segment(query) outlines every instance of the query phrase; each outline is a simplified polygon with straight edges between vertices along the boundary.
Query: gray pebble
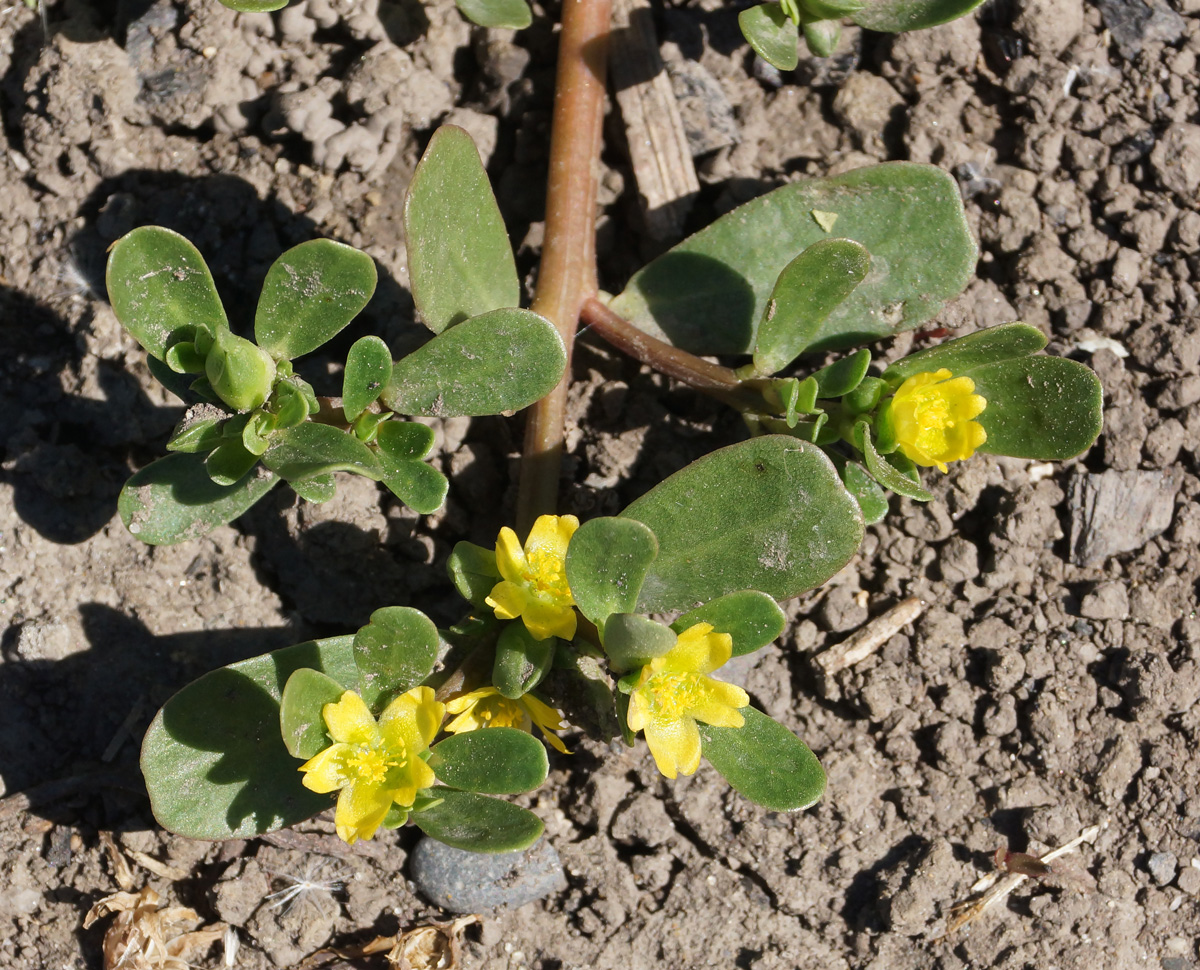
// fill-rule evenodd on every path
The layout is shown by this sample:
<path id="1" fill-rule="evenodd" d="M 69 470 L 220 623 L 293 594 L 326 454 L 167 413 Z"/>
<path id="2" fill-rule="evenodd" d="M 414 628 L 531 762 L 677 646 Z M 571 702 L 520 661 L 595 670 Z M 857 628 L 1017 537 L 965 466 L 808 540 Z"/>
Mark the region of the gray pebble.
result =
<path id="1" fill-rule="evenodd" d="M 419 842 L 412 856 L 411 876 L 422 896 L 446 910 L 458 913 L 475 913 L 503 906 L 515 907 L 537 900 L 566 887 L 566 880 L 558 853 L 547 840 L 543 839 L 526 851 L 496 854 L 476 853 L 451 847 L 426 836 Z"/>
<path id="2" fill-rule="evenodd" d="M 1174 879 L 1177 871 L 1178 863 L 1176 855 L 1171 852 L 1156 852 L 1149 857 L 1147 867 L 1156 884 L 1160 886 L 1166 886 Z"/>

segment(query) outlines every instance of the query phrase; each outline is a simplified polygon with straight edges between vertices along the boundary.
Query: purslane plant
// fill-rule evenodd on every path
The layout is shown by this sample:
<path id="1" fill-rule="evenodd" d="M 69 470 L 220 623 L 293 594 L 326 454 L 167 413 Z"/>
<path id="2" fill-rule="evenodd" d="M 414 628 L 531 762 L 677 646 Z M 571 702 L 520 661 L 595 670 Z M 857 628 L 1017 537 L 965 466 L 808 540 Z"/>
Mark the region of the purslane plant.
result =
<path id="1" fill-rule="evenodd" d="M 448 844 L 484 852 L 528 847 L 543 831 L 536 815 L 500 798 L 539 787 L 568 725 L 601 742 L 643 734 L 657 768 L 668 778 L 694 773 L 705 759 L 741 794 L 775 811 L 802 809 L 821 797 L 826 778 L 814 754 L 786 727 L 756 709 L 745 689 L 723 679 L 729 660 L 763 649 L 786 629 L 781 603 L 828 580 L 855 555 L 865 527 L 887 514 L 888 491 L 929 502 L 920 474 L 981 453 L 1043 459 L 1066 459 L 1086 450 L 1100 431 L 1101 387 L 1082 364 L 1042 354 L 1047 338 L 1020 322 L 949 340 L 873 370 L 867 343 L 921 326 L 968 285 L 977 255 L 954 180 L 932 166 L 896 162 L 787 185 L 730 212 L 638 271 L 621 294 L 602 298 L 594 279 L 595 159 L 600 149 L 606 2 L 590 0 L 564 8 L 543 259 L 532 309 L 523 311 L 511 247 L 476 150 L 466 133 L 450 126 L 436 131 L 409 185 L 404 214 L 412 299 L 432 339 L 399 362 L 376 336 L 358 339 L 345 360 L 341 398 L 319 398 L 291 362 L 323 345 L 368 304 L 376 272 L 366 255 L 322 239 L 285 252 L 267 275 L 251 341 L 232 333 L 202 258 L 181 236 L 148 226 L 115 243 L 107 275 L 115 313 L 151 356 L 154 373 L 192 405 L 167 447 L 176 452 L 137 473 L 121 495 L 121 514 L 146 542 L 179 542 L 232 520 L 282 478 L 308 501 L 330 498 L 340 470 L 374 477 L 420 513 L 440 506 L 447 482 L 425 462 L 433 432 L 403 417 L 496 413 L 529 405 L 515 527 L 503 527 L 491 549 L 460 541 L 446 567 L 467 605 L 459 623 L 442 630 L 416 608 L 383 605 L 355 633 L 296 645 L 213 671 L 182 690 L 158 712 L 143 744 L 142 765 L 156 818 L 168 829 L 198 838 L 245 837 L 295 823 L 332 806 L 338 835 L 350 842 L 409 822 Z M 699 458 L 612 516 L 581 522 L 555 507 L 571 346 L 581 317 L 602 339 L 739 410 L 752 436 Z M 877 0 L 873 3 L 786 2 L 746 11 L 742 28 L 765 18 L 794 50 L 800 26 L 814 50 L 841 16 L 883 30 L 940 23 L 975 7 L 969 0 Z M 472 20 L 512 25 L 530 13 L 522 0 L 459 0 Z M 806 375 L 793 370 L 805 353 L 850 350 Z M 742 356 L 748 362 L 733 370 L 698 355 Z M 238 10 L 275 9 L 275 0 L 237 0 Z"/>

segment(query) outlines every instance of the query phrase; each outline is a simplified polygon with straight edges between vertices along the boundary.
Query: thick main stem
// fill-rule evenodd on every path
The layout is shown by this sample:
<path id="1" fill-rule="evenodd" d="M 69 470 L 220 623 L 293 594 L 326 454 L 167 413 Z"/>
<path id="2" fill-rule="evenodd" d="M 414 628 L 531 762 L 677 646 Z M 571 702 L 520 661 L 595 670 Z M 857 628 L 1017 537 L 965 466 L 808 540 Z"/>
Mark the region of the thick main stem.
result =
<path id="1" fill-rule="evenodd" d="M 611 13 L 611 0 L 564 0 L 551 139 L 544 242 L 533 310 L 550 320 L 559 330 L 567 350 L 567 369 L 557 388 L 529 409 L 521 465 L 516 517 L 519 535 L 526 535 L 537 516 L 556 512 L 572 352 L 582 303 L 597 291 L 595 256 L 596 192 L 603 117 L 606 55 Z"/>

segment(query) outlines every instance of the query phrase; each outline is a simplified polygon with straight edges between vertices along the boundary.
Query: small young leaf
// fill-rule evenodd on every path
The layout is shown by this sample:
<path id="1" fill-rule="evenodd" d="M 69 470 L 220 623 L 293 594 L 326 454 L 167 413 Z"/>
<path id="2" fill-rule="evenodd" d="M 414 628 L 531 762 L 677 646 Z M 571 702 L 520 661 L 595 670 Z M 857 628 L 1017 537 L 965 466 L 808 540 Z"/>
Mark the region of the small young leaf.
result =
<path id="1" fill-rule="evenodd" d="M 791 811 L 807 808 L 819 800 L 825 790 L 826 776 L 819 762 L 806 745 L 789 730 L 755 709 L 749 707 L 740 709 L 746 721 L 742 728 L 728 728 L 699 723 L 703 755 L 734 789 L 751 800 L 773 811 Z"/>
<path id="2" fill-rule="evenodd" d="M 566 561 L 568 584 L 578 609 L 602 631 L 609 614 L 634 612 L 645 574 L 658 553 L 658 544 L 652 531 L 646 526 L 632 519 L 613 517 L 600 517 L 584 523 L 571 538 Z"/>
<path id="3" fill-rule="evenodd" d="M 804 22 L 802 27 L 807 47 L 814 56 L 823 58 L 833 56 L 841 39 L 841 25 L 837 20 L 826 19 Z"/>
<path id="4" fill-rule="evenodd" d="M 978 450 L 984 453 L 1045 460 L 1064 460 L 1082 453 L 1095 441 L 1102 427 L 1103 389 L 1096 375 L 1084 365 L 1068 359 L 1048 356 L 1036 356 L 1004 361 L 971 369 L 965 372 L 975 383 L 975 391 L 988 401 L 987 408 L 977 419 L 987 433 L 987 440 Z"/>
<path id="5" fill-rule="evenodd" d="M 561 336 L 550 322 L 526 309 L 498 309 L 467 320 L 438 335 L 393 366 L 392 376 L 381 397 L 385 406 L 396 413 L 439 417 L 488 415 L 522 408 L 545 396 L 561 379 L 567 360 Z"/>
<path id="6" fill-rule="evenodd" d="M 460 541 L 455 546 L 447 562 L 448 574 L 459 593 L 478 610 L 492 616 L 492 609 L 484 602 L 501 578 L 496 563 L 496 556 L 493 549 L 487 549 L 465 541 Z"/>
<path id="7" fill-rule="evenodd" d="M 121 238 L 111 248 L 107 262 L 106 281 L 112 308 L 118 320 L 152 357 L 163 360 L 174 335 L 180 332 L 191 334 L 200 327 L 213 336 L 228 329 L 228 321 L 207 265 L 197 249 L 181 235 L 165 228 L 149 226 L 135 229 Z"/>
<path id="8" fill-rule="evenodd" d="M 671 625 L 672 630 L 679 634 L 698 623 L 710 623 L 715 632 L 729 634 L 732 638 L 733 656 L 742 656 L 760 649 L 779 637 L 786 626 L 786 616 L 774 599 L 766 594 L 753 590 L 744 590 L 722 596 L 680 616 Z"/>
<path id="9" fill-rule="evenodd" d="M 286 480 L 299 480 L 338 471 L 350 471 L 375 480 L 382 478 L 383 468 L 375 453 L 351 434 L 329 425 L 308 422 L 273 434 L 270 446 L 262 456 L 263 464 Z"/>
<path id="10" fill-rule="evenodd" d="M 188 341 L 181 341 L 170 346 L 165 350 L 164 361 L 171 370 L 180 374 L 203 374 L 205 370 L 205 357 L 197 352 L 194 344 Z"/>
<path id="11" fill-rule="evenodd" d="M 216 485 L 207 472 L 203 455 L 176 453 L 157 460 L 135 473 L 123 487 L 118 500 L 118 510 L 128 530 L 142 541 L 152 545 L 168 545 L 200 537 L 237 518 L 268 492 L 278 481 L 277 477 L 263 469 L 257 469 L 229 486 Z"/>
<path id="12" fill-rule="evenodd" d="M 811 375 L 818 385 L 818 397 L 827 399 L 840 397 L 856 389 L 865 377 L 871 361 L 871 354 L 868 349 L 862 348 L 834 362 Z"/>
<path id="13" fill-rule="evenodd" d="M 388 455 L 380 455 L 384 470 L 382 482 L 400 501 L 419 514 L 429 515 L 441 508 L 448 492 L 449 482 L 444 474 L 422 461 L 416 460 L 393 461 Z"/>
<path id="14" fill-rule="evenodd" d="M 434 429 L 420 423 L 395 420 L 380 426 L 377 435 L 377 441 L 381 455 L 394 461 L 419 460 L 427 456 L 435 441 Z"/>
<path id="15" fill-rule="evenodd" d="M 322 671 L 344 686 L 354 686 L 357 674 L 351 655 L 351 638 L 347 636 L 299 644 L 210 672 L 174 695 L 155 716 L 142 745 L 141 766 L 155 817 L 165 829 L 192 839 L 248 838 L 300 822 L 329 807 L 331 798 L 304 789 L 298 761 L 287 750 L 280 728 L 281 689 L 293 672 L 304 667 Z"/>
<path id="16" fill-rule="evenodd" d="M 290 487 L 304 500 L 316 504 L 320 504 L 330 500 L 336 495 L 336 484 L 332 474 L 327 474 L 289 482 Z"/>
<path id="17" fill-rule="evenodd" d="M 448 124 L 439 128 L 434 134 L 410 182 L 404 209 L 404 222 L 412 296 L 423 323 L 436 334 L 460 322 L 500 308 L 519 306 L 520 287 L 508 234 L 477 149 L 467 131 Z M 403 408 L 392 408 L 403 413 L 417 413 Z"/>
<path id="18" fill-rule="evenodd" d="M 166 445 L 167 451 L 186 453 L 205 453 L 216 447 L 222 439 L 222 425 L 232 415 L 214 405 L 202 404 L 190 408 L 175 429 Z"/>
<path id="19" fill-rule="evenodd" d="M 1046 337 L 1036 328 L 1024 323 L 1016 322 L 984 329 L 965 336 L 951 339 L 940 344 L 909 355 L 889 366 L 884 373 L 883 378 L 894 386 L 914 375 L 946 368 L 958 376 L 978 366 L 993 364 L 1005 360 L 1031 356 L 1044 348 L 1047 343 Z"/>
<path id="20" fill-rule="evenodd" d="M 754 588 L 782 601 L 823 583 L 849 561 L 861 541 L 863 528 L 858 506 L 842 484 L 831 462 L 818 447 L 785 435 L 767 435 L 714 451 L 671 476 L 621 513 L 649 525 L 659 542 L 659 555 L 649 569 L 639 597 L 639 612 L 665 612 L 687 609 L 737 590 Z"/>
<path id="21" fill-rule="evenodd" d="M 294 427 L 307 419 L 310 413 L 309 401 L 306 394 L 293 377 L 276 382 L 270 405 L 271 412 L 276 416 L 275 427 L 279 429 Z"/>
<path id="22" fill-rule="evenodd" d="M 468 19 L 479 26 L 490 28 L 499 28 L 519 30 L 528 27 L 532 21 L 532 13 L 525 0 L 456 0 L 456 4 L 461 13 Z"/>
<path id="23" fill-rule="evenodd" d="M 271 392 L 276 378 L 276 366 L 270 355 L 250 341 L 228 332 L 218 334 L 213 346 L 205 359 L 205 376 L 216 395 L 233 410 L 245 412 L 262 406 Z"/>
<path id="24" fill-rule="evenodd" d="M 286 6 L 289 0 L 219 0 L 223 5 L 234 10 L 245 13 L 263 13 L 277 10 Z"/>
<path id="25" fill-rule="evenodd" d="M 757 55 L 765 61 L 780 70 L 789 71 L 795 69 L 798 63 L 798 27 L 786 14 L 779 3 L 764 3 L 742 11 L 738 17 L 739 26 L 743 35 Z"/>
<path id="26" fill-rule="evenodd" d="M 240 438 L 234 439 L 225 438 L 205 459 L 205 467 L 209 476 L 216 485 L 224 487 L 233 486 L 248 476 L 258 463 L 260 457 L 247 449 Z"/>
<path id="27" fill-rule="evenodd" d="M 331 742 L 322 712 L 325 705 L 338 702 L 347 689 L 338 682 L 320 671 L 309 668 L 301 668 L 293 673 L 286 681 L 281 698 L 280 721 L 282 737 L 289 753 L 294 757 L 307 761 L 329 746 Z"/>
<path id="28" fill-rule="evenodd" d="M 427 835 L 453 847 L 475 852 L 496 853 L 522 850 L 532 845 L 543 833 L 544 825 L 536 815 L 518 806 L 482 794 L 435 786 L 428 793 L 440 797 L 441 801 L 423 811 L 411 813 L 411 821 Z"/>
<path id="29" fill-rule="evenodd" d="M 677 637 L 672 628 L 635 613 L 614 613 L 607 620 L 603 640 L 604 649 L 609 658 L 612 669 L 619 673 L 640 667 L 667 653 L 676 645 Z"/>
<path id="30" fill-rule="evenodd" d="M 364 336 L 352 345 L 346 359 L 343 388 L 343 409 L 347 421 L 352 422 L 376 400 L 390 379 L 392 370 L 391 352 L 383 340 L 375 336 Z"/>
<path id="31" fill-rule="evenodd" d="M 479 729 L 450 736 L 433 746 L 427 763 L 441 782 L 455 789 L 492 795 L 515 794 L 534 790 L 545 781 L 548 770 L 548 757 L 544 744 L 529 733 L 515 728 L 494 727 Z"/>
<path id="32" fill-rule="evenodd" d="M 800 253 L 780 273 L 771 294 L 764 317 L 759 326 L 754 355 L 754 367 L 759 375 L 770 375 L 784 368 L 809 346 L 825 319 L 845 301 L 866 276 L 871 264 L 869 253 L 862 245 L 851 240 L 837 238 L 819 240 Z"/>
<path id="33" fill-rule="evenodd" d="M 889 502 L 886 494 L 880 486 L 858 462 L 843 462 L 838 469 L 848 491 L 854 496 L 860 507 L 866 525 L 873 525 L 883 520 L 889 510 Z"/>
<path id="34" fill-rule="evenodd" d="M 349 246 L 325 238 L 304 242 L 283 253 L 268 270 L 257 307 L 254 329 L 257 344 L 276 359 L 290 360 L 315 350 L 341 331 L 369 302 L 377 283 L 377 269 L 370 256 Z"/>
<path id="35" fill-rule="evenodd" d="M 863 455 L 867 469 L 877 482 L 885 488 L 918 501 L 927 502 L 932 500 L 933 496 L 917 482 L 910 479 L 890 464 L 877 452 L 870 427 L 864 420 L 855 424 L 854 433 L 855 444 Z"/>
<path id="36" fill-rule="evenodd" d="M 867 29 L 881 32 L 896 33 L 923 29 L 943 24 L 966 15 L 981 4 L 984 0 L 870 0 L 865 7 L 850 16 L 855 23 Z"/>
<path id="37" fill-rule="evenodd" d="M 844 396 L 842 404 L 848 414 L 863 414 L 874 410 L 888 389 L 888 383 L 879 378 L 867 376 L 863 378 L 855 388 Z"/>
<path id="38" fill-rule="evenodd" d="M 537 686 L 551 666 L 559 639 L 552 636 L 539 641 L 533 638 L 523 622 L 505 624 L 497 640 L 492 675 L 493 684 L 503 696 L 516 700 Z"/>
<path id="39" fill-rule="evenodd" d="M 397 695 L 421 684 L 431 673 L 436 662 L 440 639 L 435 625 L 421 611 L 408 607 L 387 607 L 372 612 L 369 624 L 359 629 L 354 637 L 354 657 L 359 670 L 359 684 L 361 696 L 371 710 L 377 714 Z"/>

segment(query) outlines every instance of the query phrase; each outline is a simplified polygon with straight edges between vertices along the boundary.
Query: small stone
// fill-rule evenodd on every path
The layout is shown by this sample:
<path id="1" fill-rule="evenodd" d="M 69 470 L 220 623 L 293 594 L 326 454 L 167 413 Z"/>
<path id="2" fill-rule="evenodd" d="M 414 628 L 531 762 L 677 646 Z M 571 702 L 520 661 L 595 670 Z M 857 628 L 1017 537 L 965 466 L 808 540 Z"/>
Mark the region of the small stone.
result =
<path id="1" fill-rule="evenodd" d="M 1169 126 L 1150 154 L 1150 161 L 1162 185 L 1186 199 L 1193 199 L 1200 188 L 1200 125 L 1182 122 Z"/>
<path id="2" fill-rule="evenodd" d="M 1128 592 L 1125 584 L 1116 582 L 1101 583 L 1093 590 L 1084 596 L 1080 608 L 1081 615 L 1090 619 L 1102 620 L 1113 619 L 1122 619 L 1128 616 L 1129 610 Z"/>
<path id="3" fill-rule="evenodd" d="M 1098 0 L 1097 5 L 1100 9 L 1104 22 L 1123 57 L 1130 59 L 1136 56 L 1147 42 L 1172 43 L 1180 38 L 1186 29 L 1186 21 L 1162 0 Z"/>
<path id="4" fill-rule="evenodd" d="M 1200 869 L 1190 866 L 1186 866 L 1179 874 L 1177 882 L 1178 887 L 1182 892 L 1193 896 L 1200 895 Z"/>
<path id="5" fill-rule="evenodd" d="M 1181 484 L 1181 475 L 1178 469 L 1148 471 L 1136 470 L 1122 471 L 1111 469 L 1103 473 L 1079 475 L 1074 479 L 1070 497 L 1071 532 L 1070 543 L 1072 563 L 1083 566 L 1094 566 L 1119 553 L 1135 551 L 1170 527 L 1174 514 L 1175 496 Z"/>
<path id="6" fill-rule="evenodd" d="M 1173 852 L 1156 852 L 1149 857 L 1147 868 L 1158 886 L 1166 886 L 1174 879 L 1178 868 L 1178 858 Z"/>
<path id="7" fill-rule="evenodd" d="M 718 80 L 699 63 L 690 59 L 667 60 L 667 69 L 678 104 L 681 119 L 690 152 L 695 157 L 739 143 L 740 135 L 732 104 Z"/>
<path id="8" fill-rule="evenodd" d="M 558 853 L 544 837 L 531 848 L 523 851 L 497 854 L 478 853 L 455 848 L 428 837 L 419 842 L 412 856 L 411 876 L 419 892 L 434 904 L 451 912 L 474 913 L 503 906 L 518 907 L 566 888 L 566 880 Z"/>

